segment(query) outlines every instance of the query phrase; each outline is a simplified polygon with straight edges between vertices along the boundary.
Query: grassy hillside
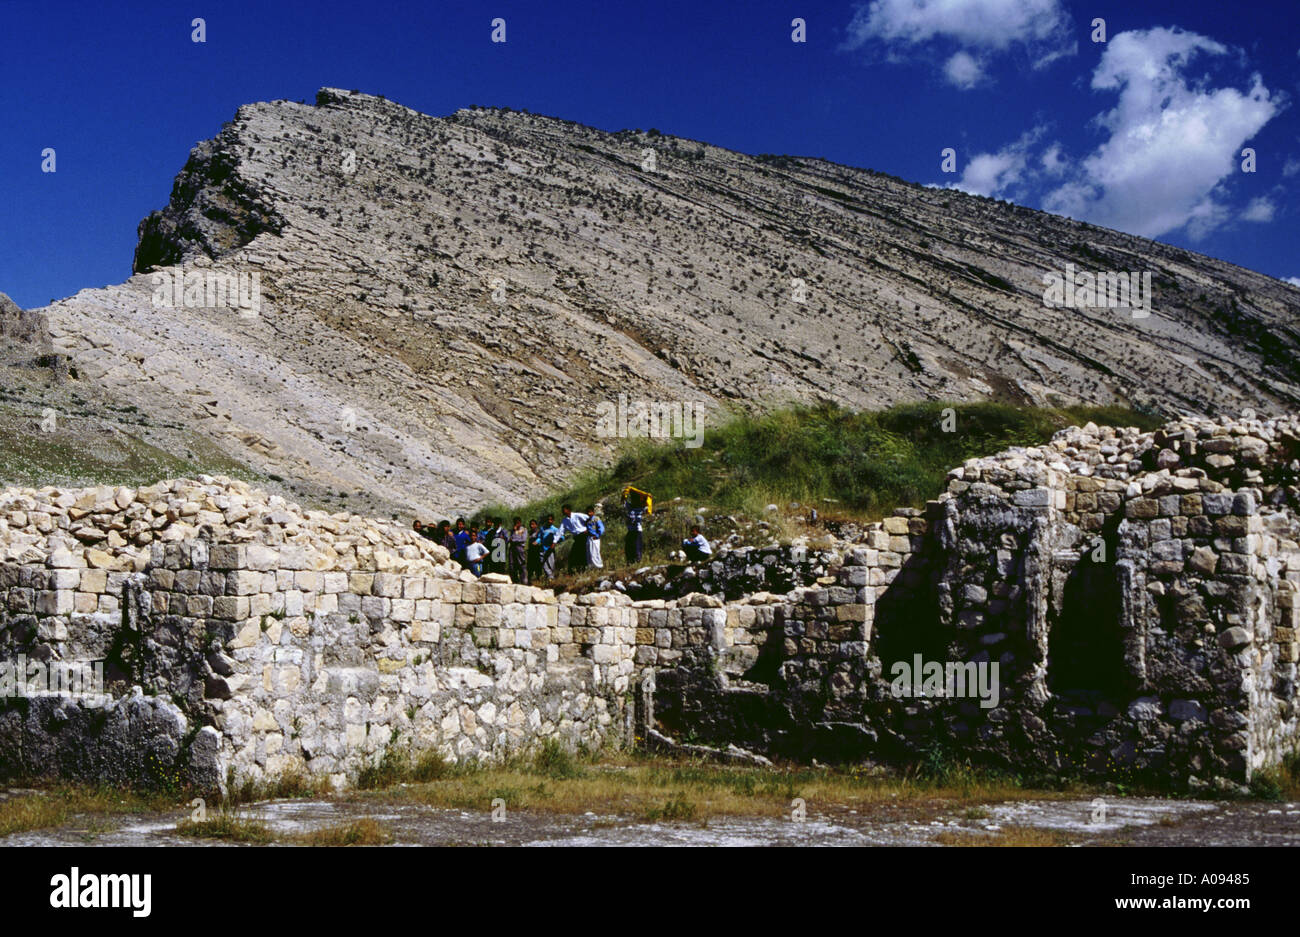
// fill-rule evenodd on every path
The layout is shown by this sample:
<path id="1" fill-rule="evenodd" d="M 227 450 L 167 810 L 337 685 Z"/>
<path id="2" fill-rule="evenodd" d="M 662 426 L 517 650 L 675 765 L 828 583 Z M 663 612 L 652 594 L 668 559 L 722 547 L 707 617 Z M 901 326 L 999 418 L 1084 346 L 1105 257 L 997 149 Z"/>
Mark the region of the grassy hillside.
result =
<path id="1" fill-rule="evenodd" d="M 763 519 L 781 533 L 781 516 L 806 515 L 806 507 L 816 507 L 824 518 L 874 520 L 898 506 L 919 506 L 942 491 L 946 472 L 971 457 L 993 454 L 1008 447 L 1042 444 L 1061 428 L 1090 422 L 1150 429 L 1161 424 L 1161 418 L 1119 407 L 1019 408 L 1003 404 L 934 402 L 900 405 L 878 412 L 850 412 L 832 404 L 800 406 L 751 417 L 741 415 L 707 432 L 699 449 L 647 440 L 631 441 L 612 465 L 583 472 L 564 490 L 529 504 L 488 506 L 478 515 L 535 517 L 550 512 L 559 517 L 561 503 L 581 508 L 603 501 L 610 529 L 605 554 L 621 553 L 620 491 L 627 483 L 651 492 L 657 500 L 654 521 L 647 533 L 647 547 L 660 556 L 676 546 L 693 516 L 704 515 L 706 536 L 723 538 L 747 522 Z M 778 504 L 777 518 L 766 508 Z M 737 523 L 722 520 L 729 514 Z"/>
<path id="2" fill-rule="evenodd" d="M 0 484 L 32 487 L 113 484 L 136 486 L 168 478 L 209 473 L 251 478 L 249 470 L 210 442 L 180 423 L 166 423 L 132 405 L 108 398 L 99 387 L 73 379 L 60 380 L 51 368 L 0 363 Z"/>
<path id="3" fill-rule="evenodd" d="M 198 437 L 187 439 L 180 454 L 165 451 L 133 434 L 122 425 L 65 414 L 50 433 L 40 430 L 41 416 L 0 404 L 0 481 L 23 486 L 112 484 L 141 485 L 167 478 L 209 473 L 248 475 L 247 469 Z"/>

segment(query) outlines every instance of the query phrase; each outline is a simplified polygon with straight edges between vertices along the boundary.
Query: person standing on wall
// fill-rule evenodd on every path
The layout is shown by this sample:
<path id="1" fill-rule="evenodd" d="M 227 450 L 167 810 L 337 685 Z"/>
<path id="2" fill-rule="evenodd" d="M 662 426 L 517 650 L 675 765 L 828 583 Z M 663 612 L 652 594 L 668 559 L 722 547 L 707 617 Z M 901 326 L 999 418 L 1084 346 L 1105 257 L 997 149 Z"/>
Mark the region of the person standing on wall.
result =
<path id="1" fill-rule="evenodd" d="M 535 582 L 540 578 L 542 570 L 541 561 L 541 530 L 538 520 L 530 520 L 528 529 L 527 540 L 528 545 L 527 562 L 528 577 L 526 581 Z"/>
<path id="2" fill-rule="evenodd" d="M 486 546 L 490 549 L 488 567 L 490 572 L 501 574 L 506 573 L 508 566 L 508 555 L 509 547 L 508 534 L 505 528 L 504 519 L 494 519 L 487 534 Z"/>
<path id="3" fill-rule="evenodd" d="M 568 557 L 568 571 L 572 573 L 584 570 L 587 565 L 587 544 L 588 538 L 587 525 L 588 515 L 573 512 L 570 505 L 566 504 L 562 507 L 563 519 L 561 526 L 566 538 L 572 538 L 572 544 Z"/>
<path id="4" fill-rule="evenodd" d="M 454 538 L 456 546 L 453 556 L 455 560 L 463 565 L 466 561 L 465 556 L 465 548 L 471 541 L 471 532 L 467 529 L 465 520 L 462 516 L 456 519 L 456 528 L 454 534 Z"/>
<path id="5" fill-rule="evenodd" d="M 483 573 L 483 558 L 488 554 L 488 550 L 481 541 L 474 539 L 467 544 L 465 553 L 468 567 L 476 577 L 481 577 Z"/>
<path id="6" fill-rule="evenodd" d="M 643 551 L 643 522 L 645 511 L 644 506 L 630 499 L 625 495 L 623 503 L 623 510 L 627 531 L 625 541 L 625 549 L 626 561 L 631 564 L 640 562 Z"/>
<path id="7" fill-rule="evenodd" d="M 605 531 L 605 525 L 596 512 L 596 505 L 589 507 L 587 525 L 587 564 L 593 568 L 603 568 L 603 561 L 601 555 L 601 540 Z"/>
<path id="8" fill-rule="evenodd" d="M 515 517 L 513 521 L 513 525 L 507 536 L 509 547 L 509 576 L 515 583 L 529 584 L 528 541 L 528 532 L 522 525 L 521 518 Z"/>
<path id="9" fill-rule="evenodd" d="M 548 580 L 553 579 L 556 571 L 556 548 L 563 539 L 563 533 L 555 524 L 553 514 L 547 514 L 545 520 L 545 525 L 541 528 L 539 540 L 541 569 L 542 576 Z"/>

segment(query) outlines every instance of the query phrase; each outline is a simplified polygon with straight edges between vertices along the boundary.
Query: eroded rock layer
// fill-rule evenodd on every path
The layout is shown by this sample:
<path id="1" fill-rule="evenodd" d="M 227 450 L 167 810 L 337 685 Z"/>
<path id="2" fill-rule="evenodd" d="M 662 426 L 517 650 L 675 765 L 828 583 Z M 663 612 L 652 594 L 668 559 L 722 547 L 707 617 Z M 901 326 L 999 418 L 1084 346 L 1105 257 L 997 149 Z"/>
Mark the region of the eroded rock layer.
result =
<path id="1" fill-rule="evenodd" d="M 283 101 L 246 105 L 215 137 L 196 146 L 165 207 L 141 222 L 133 276 L 123 284 L 85 291 L 42 309 L 56 350 L 71 356 L 76 374 L 152 425 L 191 427 L 243 465 L 297 482 L 334 505 L 341 492 L 370 512 L 415 508 L 444 517 L 491 500 L 521 499 L 568 480 L 580 465 L 607 456 L 616 440 L 600 434 L 600 408 L 618 398 L 702 403 L 712 420 L 722 406 L 756 408 L 827 397 L 854 408 L 936 398 L 1133 404 L 1169 414 L 1288 408 L 1300 402 L 1295 316 L 1300 291 L 1275 279 L 1173 247 L 990 200 L 805 157 L 756 157 L 657 133 L 605 132 L 571 122 L 512 111 L 474 109 L 437 119 L 369 95 L 323 88 L 314 106 Z M 1153 294 L 1145 318 L 1126 309 L 1046 306 L 1044 274 L 1064 275 L 1069 264 L 1080 273 L 1150 273 Z M 213 285 L 250 283 L 256 276 L 257 301 L 244 308 Z"/>

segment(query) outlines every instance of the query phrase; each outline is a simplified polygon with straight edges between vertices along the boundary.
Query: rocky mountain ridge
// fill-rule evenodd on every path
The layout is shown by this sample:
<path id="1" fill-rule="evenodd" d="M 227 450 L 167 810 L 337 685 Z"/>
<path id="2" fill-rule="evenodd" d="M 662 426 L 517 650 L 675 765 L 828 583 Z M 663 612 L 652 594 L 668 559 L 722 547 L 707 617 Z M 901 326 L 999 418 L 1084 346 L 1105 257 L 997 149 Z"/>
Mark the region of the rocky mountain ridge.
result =
<path id="1" fill-rule="evenodd" d="M 805 157 L 749 156 L 651 131 L 609 133 L 561 120 L 500 109 L 470 109 L 437 119 L 370 95 L 323 88 L 313 106 L 282 101 L 246 105 L 213 139 L 195 146 L 165 208 L 141 222 L 133 276 L 123 284 L 79 293 L 40 310 L 55 351 L 68 356 L 79 380 L 160 423 L 186 426 L 259 473 L 303 481 L 303 500 L 374 511 L 406 509 L 443 516 L 492 500 L 517 501 L 564 481 L 585 463 L 608 457 L 617 440 L 598 435 L 599 408 L 618 399 L 704 403 L 709 414 L 825 397 L 856 408 L 907 400 L 991 398 L 1025 403 L 1120 402 L 1174 415 L 1288 409 L 1300 399 L 1295 318 L 1300 292 L 1280 281 L 1183 250 L 1018 207 Z M 1151 272 L 1154 294 L 1150 316 L 1103 308 L 1053 308 L 1043 303 L 1043 276 L 1071 265 L 1081 270 Z M 185 291 L 158 292 L 177 278 L 256 277 L 257 309 L 187 303 Z"/>

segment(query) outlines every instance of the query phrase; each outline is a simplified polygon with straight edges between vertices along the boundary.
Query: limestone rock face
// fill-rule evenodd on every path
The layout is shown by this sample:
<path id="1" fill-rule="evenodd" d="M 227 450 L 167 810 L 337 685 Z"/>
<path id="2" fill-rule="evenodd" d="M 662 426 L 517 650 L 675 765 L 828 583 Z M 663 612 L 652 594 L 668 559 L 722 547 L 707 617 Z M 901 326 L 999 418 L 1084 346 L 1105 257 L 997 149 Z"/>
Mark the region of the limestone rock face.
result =
<path id="1" fill-rule="evenodd" d="M 281 101 L 245 105 L 215 137 L 198 145 L 176 181 L 169 204 L 142 221 L 132 278 L 120 285 L 86 291 L 42 309 L 55 350 L 71 355 L 76 373 L 155 426 L 190 426 L 238 462 L 327 491 L 372 498 L 368 511 L 400 506 L 445 516 L 488 501 L 519 499 L 570 477 L 577 466 L 608 454 L 616 440 L 602 433 L 599 408 L 619 398 L 750 407 L 827 397 L 856 408 L 937 397 L 1139 403 L 1168 413 L 1287 408 L 1300 400 L 1294 318 L 1300 291 L 1271 278 L 1182 250 L 1001 203 L 805 157 L 754 157 L 658 133 L 606 132 L 561 120 L 505 110 L 463 110 L 438 119 L 371 95 L 324 88 L 313 106 Z M 1154 296 L 1146 319 L 1120 309 L 1046 307 L 1043 274 L 1083 270 L 1151 272 Z M 256 311 L 217 295 L 164 288 L 177 281 L 257 275 Z"/>
<path id="2" fill-rule="evenodd" d="M 39 354 L 47 354 L 51 349 L 51 341 L 45 317 L 37 312 L 24 310 L 17 306 L 7 295 L 0 293 L 0 363 L 11 363 L 7 360 L 23 352 Z"/>

